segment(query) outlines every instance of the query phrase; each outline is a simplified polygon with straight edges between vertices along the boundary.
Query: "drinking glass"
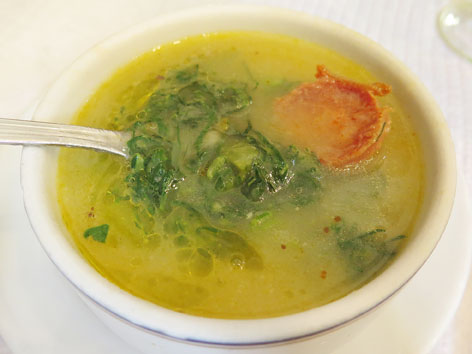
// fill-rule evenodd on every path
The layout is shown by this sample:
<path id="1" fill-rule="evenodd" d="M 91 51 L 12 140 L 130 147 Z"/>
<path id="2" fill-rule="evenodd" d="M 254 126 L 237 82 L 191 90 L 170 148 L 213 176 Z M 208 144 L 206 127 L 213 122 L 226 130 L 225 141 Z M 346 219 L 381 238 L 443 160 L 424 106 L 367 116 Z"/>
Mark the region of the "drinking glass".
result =
<path id="1" fill-rule="evenodd" d="M 472 0 L 452 0 L 441 10 L 438 16 L 438 25 L 439 31 L 442 37 L 450 47 L 460 54 L 472 61 Z"/>

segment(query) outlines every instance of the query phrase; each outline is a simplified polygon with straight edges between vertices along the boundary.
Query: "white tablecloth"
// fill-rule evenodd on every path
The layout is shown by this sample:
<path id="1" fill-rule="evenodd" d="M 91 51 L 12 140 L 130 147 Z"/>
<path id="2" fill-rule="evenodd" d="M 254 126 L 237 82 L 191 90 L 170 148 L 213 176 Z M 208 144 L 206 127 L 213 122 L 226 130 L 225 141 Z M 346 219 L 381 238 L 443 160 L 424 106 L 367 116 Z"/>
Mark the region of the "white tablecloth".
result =
<path id="1" fill-rule="evenodd" d="M 43 95 L 50 83 L 78 56 L 100 40 L 131 25 L 167 12 L 190 6 L 212 3 L 225 3 L 229 1 L 149 0 L 81 0 L 77 1 L 51 0 L 0 0 L 0 117 L 18 117 Z M 469 197 L 472 196 L 472 80 L 472 63 L 454 54 L 441 40 L 436 29 L 436 14 L 446 1 L 440 0 L 374 0 L 265 0 L 249 1 L 240 2 L 274 5 L 300 10 L 333 20 L 357 31 L 380 43 L 408 65 L 431 91 L 439 103 L 451 128 L 457 151 L 458 163 L 469 187 Z M 458 313 L 431 354 L 472 354 L 472 286 L 470 282 Z M 10 353 L 0 333 L 0 354 Z"/>

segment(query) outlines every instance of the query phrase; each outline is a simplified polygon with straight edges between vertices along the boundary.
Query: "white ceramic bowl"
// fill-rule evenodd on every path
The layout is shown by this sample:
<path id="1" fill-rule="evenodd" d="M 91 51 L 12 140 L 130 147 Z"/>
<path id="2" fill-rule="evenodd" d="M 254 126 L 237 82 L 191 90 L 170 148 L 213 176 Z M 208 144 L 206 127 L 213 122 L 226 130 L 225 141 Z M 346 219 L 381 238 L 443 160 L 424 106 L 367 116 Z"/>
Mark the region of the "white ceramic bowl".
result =
<path id="1" fill-rule="evenodd" d="M 314 349 L 345 340 L 347 335 L 345 330 L 339 339 L 330 332 L 344 326 L 355 328 L 352 321 L 373 309 L 397 292 L 420 268 L 434 249 L 447 223 L 454 199 L 456 174 L 454 150 L 449 131 L 440 110 L 427 90 L 405 66 L 376 43 L 337 24 L 301 13 L 265 7 L 236 7 L 232 6 L 195 9 L 150 21 L 117 35 L 94 47 L 73 64 L 49 90 L 34 115 L 35 120 L 66 123 L 94 91 L 117 69 L 141 54 L 161 44 L 180 39 L 186 36 L 225 30 L 257 30 L 284 34 L 315 42 L 330 48 L 359 63 L 376 75 L 379 80 L 389 83 L 414 125 L 424 148 L 426 181 L 424 204 L 412 237 L 406 248 L 382 274 L 358 290 L 332 303 L 300 313 L 275 318 L 251 320 L 230 320 L 203 318 L 174 312 L 133 296 L 114 285 L 97 273 L 81 256 L 68 234 L 59 210 L 56 193 L 56 171 L 58 148 L 26 147 L 23 152 L 21 178 L 26 209 L 33 228 L 46 253 L 67 279 L 71 281 L 94 311 L 125 339 L 148 353 L 183 352 L 209 352 L 227 347 L 248 348 L 253 352 L 287 352 L 289 345 L 293 351 L 314 353 Z M 300 343 L 301 338 L 312 341 Z"/>

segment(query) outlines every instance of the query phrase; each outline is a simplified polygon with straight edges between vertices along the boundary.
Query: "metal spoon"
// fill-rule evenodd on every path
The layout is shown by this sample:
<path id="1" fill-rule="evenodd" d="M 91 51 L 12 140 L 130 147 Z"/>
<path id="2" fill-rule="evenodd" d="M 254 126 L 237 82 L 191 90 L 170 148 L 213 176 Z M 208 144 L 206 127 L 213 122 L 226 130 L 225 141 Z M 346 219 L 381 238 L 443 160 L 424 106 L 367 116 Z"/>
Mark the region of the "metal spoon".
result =
<path id="1" fill-rule="evenodd" d="M 106 130 L 74 125 L 60 124 L 46 122 L 28 121 L 12 119 L 0 118 L 0 144 L 17 145 L 54 145 L 86 148 L 113 153 L 128 158 L 128 149 L 126 143 L 131 137 L 131 133 L 127 132 Z"/>

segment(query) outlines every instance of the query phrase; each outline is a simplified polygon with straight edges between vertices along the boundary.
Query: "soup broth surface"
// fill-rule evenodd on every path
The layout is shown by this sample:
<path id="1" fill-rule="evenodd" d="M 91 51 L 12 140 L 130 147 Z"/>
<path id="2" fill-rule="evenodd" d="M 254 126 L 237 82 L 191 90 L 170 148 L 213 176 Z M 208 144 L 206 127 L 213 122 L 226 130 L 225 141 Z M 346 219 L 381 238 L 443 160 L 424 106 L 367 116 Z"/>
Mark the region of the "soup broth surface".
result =
<path id="1" fill-rule="evenodd" d="M 389 107 L 391 127 L 379 151 L 366 161 L 340 168 L 324 166 L 313 153 L 297 145 L 297 138 L 282 128 L 273 108 L 274 100 L 285 95 L 302 83 L 315 81 L 316 66 L 322 64 L 334 75 L 367 85 L 378 80 L 355 62 L 319 45 L 280 35 L 250 32 L 229 32 L 202 35 L 163 45 L 137 58 L 119 70 L 92 95 L 73 120 L 74 124 L 117 130 L 131 130 L 135 137 L 129 142 L 132 158 L 128 161 L 119 156 L 78 149 L 62 149 L 59 158 L 57 188 L 64 221 L 81 253 L 103 276 L 132 294 L 173 310 L 201 316 L 224 318 L 260 318 L 290 314 L 326 304 L 355 290 L 380 273 L 408 241 L 422 198 L 423 168 L 421 149 L 410 122 L 392 93 L 377 99 L 380 107 Z"/>

